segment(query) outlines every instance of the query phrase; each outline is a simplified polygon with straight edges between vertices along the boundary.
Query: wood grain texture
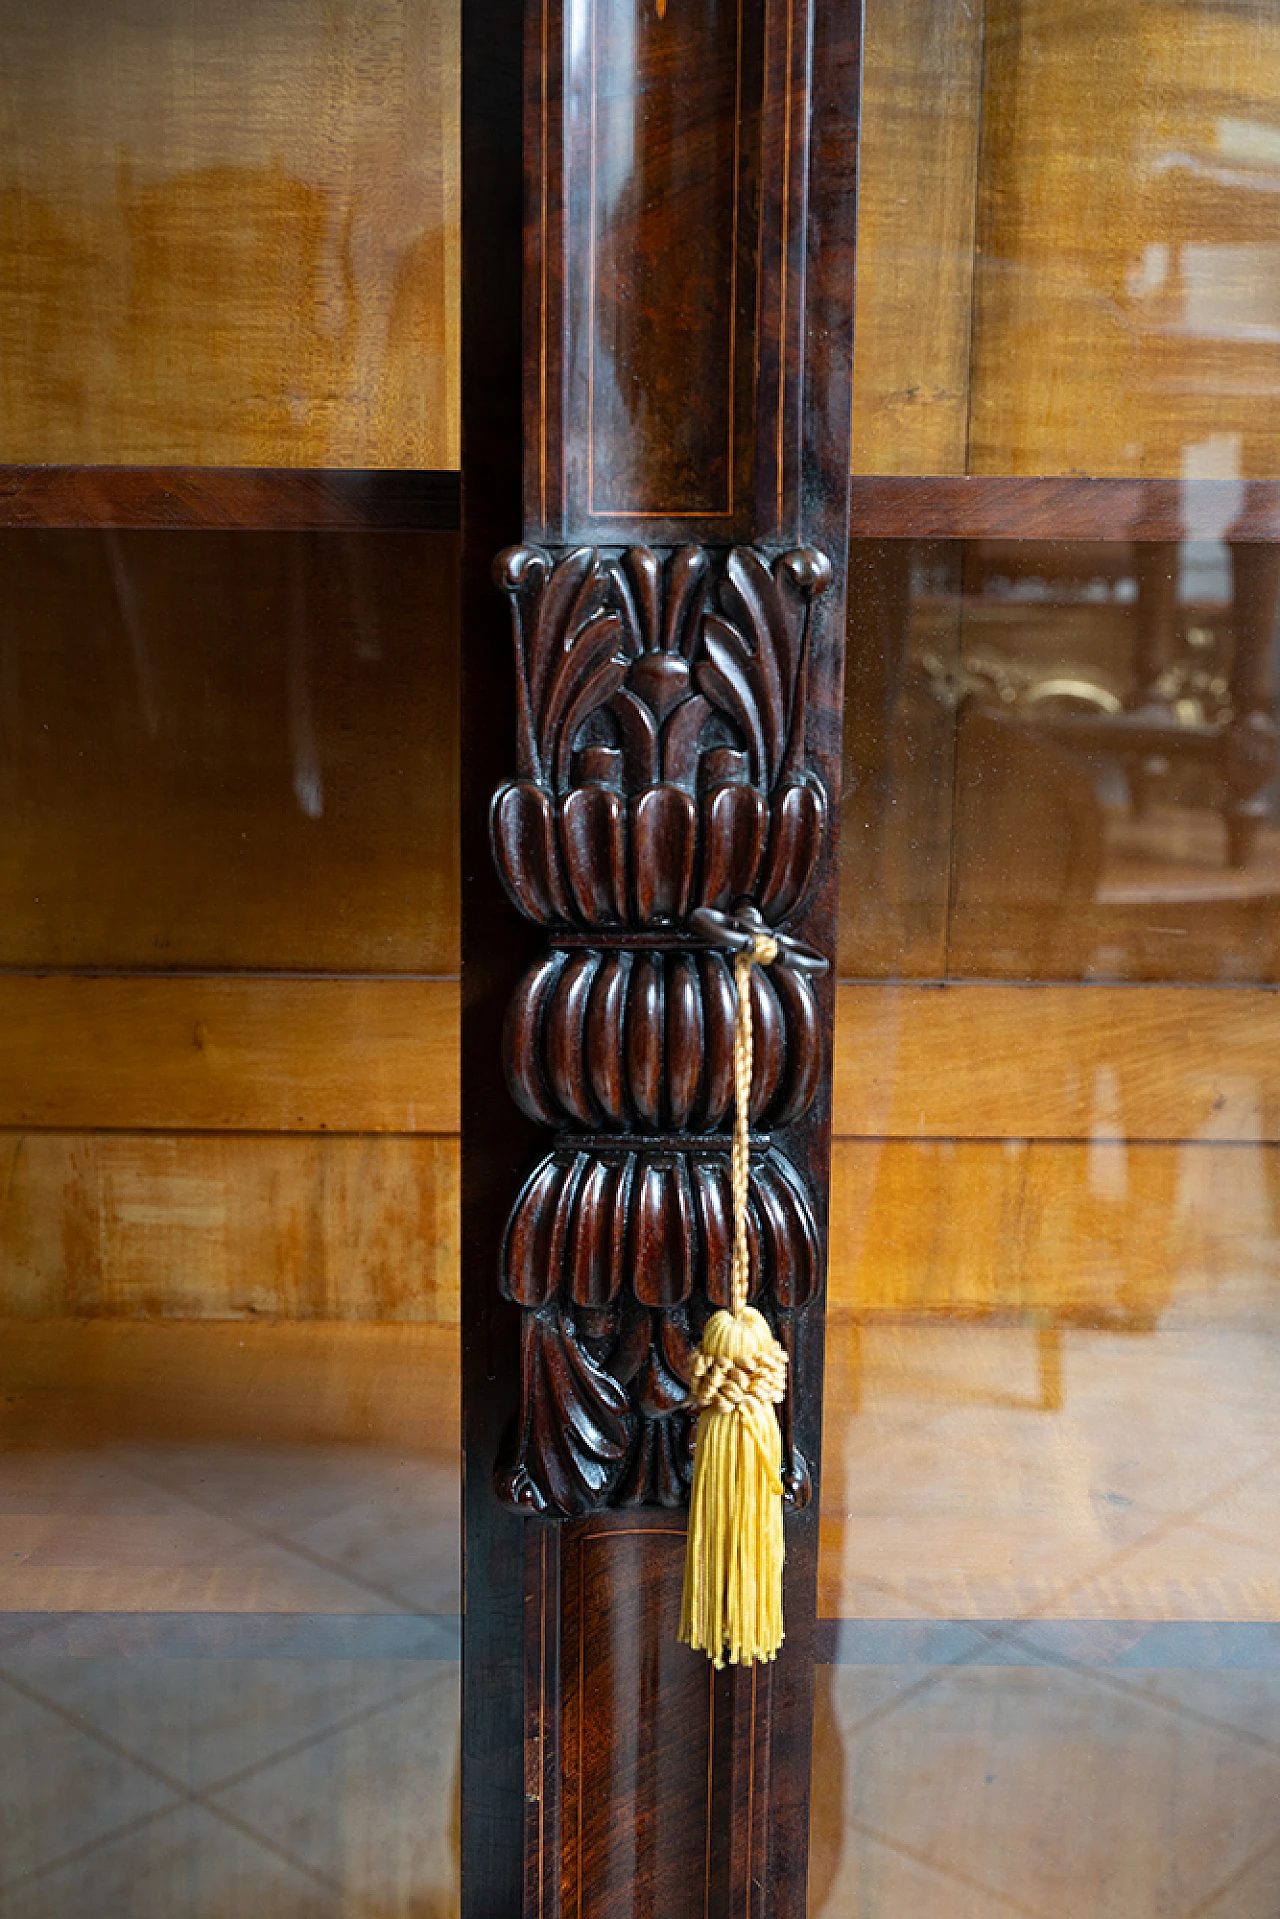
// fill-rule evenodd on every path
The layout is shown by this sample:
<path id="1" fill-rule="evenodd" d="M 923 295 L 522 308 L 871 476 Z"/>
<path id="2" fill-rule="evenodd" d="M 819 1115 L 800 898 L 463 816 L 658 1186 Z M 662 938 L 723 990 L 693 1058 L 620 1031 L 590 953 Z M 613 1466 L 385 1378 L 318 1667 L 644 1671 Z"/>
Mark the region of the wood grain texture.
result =
<path id="1" fill-rule="evenodd" d="M 951 1318 L 992 1317 L 1014 1323 L 1150 1330 L 1185 1282 L 1193 1292 L 1257 1264 L 1257 1236 L 1271 1241 L 1280 1159 L 1275 1148 L 1195 1143 L 1116 1143 L 1030 1140 L 838 1141 L 834 1168 L 831 1287 L 833 1309 L 858 1315 Z"/>
<path id="2" fill-rule="evenodd" d="M 281 0 L 219 0 L 194 12 L 164 7 L 123 14 L 78 0 L 41 15 L 20 8 L 6 14 L 0 106 L 6 130 L 0 201 L 0 459 L 11 462 L 248 465 L 450 467 L 458 462 L 458 12 L 450 4 L 360 0 L 315 15 Z"/>
<path id="3" fill-rule="evenodd" d="M 272 968 L 422 973 L 458 970 L 457 538 L 447 533 L 282 533 L 6 530 L 0 533 L 0 594 L 11 611 L 0 652 L 0 966 Z"/>
<path id="4" fill-rule="evenodd" d="M 0 527 L 61 528 L 304 530 L 327 531 L 414 530 L 456 531 L 460 522 L 459 474 L 450 470 L 349 470 L 292 468 L 0 465 Z"/>
<path id="5" fill-rule="evenodd" d="M 712 1676 L 709 1666 L 688 1656 L 677 1640 L 684 1553 L 684 1530 L 605 1529 L 587 1522 L 568 1529 L 562 1550 L 564 1697 L 561 1910 L 600 1919 L 626 1911 L 637 1885 L 661 1879 L 666 1860 L 707 1850 L 711 1813 Z M 690 1874 L 663 1906 L 673 1919 L 702 1919 L 706 1889 Z M 629 1817 L 618 1817 L 619 1805 L 633 1809 Z"/>
<path id="6" fill-rule="evenodd" d="M 1256 478 L 1242 488 L 1235 479 L 1189 476 L 1181 479 L 988 474 L 879 477 L 865 472 L 852 479 L 850 532 L 853 538 L 961 539 L 995 538 L 1123 541 L 1221 537 L 1257 541 L 1280 540 L 1280 482 Z"/>
<path id="7" fill-rule="evenodd" d="M 835 1065 L 835 1131 L 845 1137 L 1191 1140 L 1280 1140 L 1280 998 L 1266 990 L 1035 985 L 1007 986 L 970 983 L 935 987 L 842 985 L 839 991 Z"/>
<path id="8" fill-rule="evenodd" d="M 1055 0 L 989 0 L 986 27 L 969 467 L 974 473 L 1274 475 L 1280 450 L 1273 370 L 1275 299 L 1269 263 L 1276 160 L 1257 129 L 1272 125 L 1280 99 L 1280 28 L 1270 7 L 1125 3 L 1103 10 L 1062 6 Z"/>
<path id="9" fill-rule="evenodd" d="M 299 1138 L 78 1132 L 0 1134 L 0 1315 L 191 1319 L 453 1322 L 458 1317 L 458 1146 L 453 1138 Z"/>
<path id="10" fill-rule="evenodd" d="M 0 976 L 0 1124 L 9 1126 L 453 1134 L 457 1123 L 458 986 L 451 982 L 175 978 L 141 979 Z M 1280 1140 L 1280 1001 L 1268 989 L 959 983 L 915 986 L 845 983 L 837 991 L 833 1126 L 842 1137 L 1067 1138 Z"/>
<path id="11" fill-rule="evenodd" d="M 866 7 L 859 192 L 859 265 L 855 327 L 853 468 L 856 475 L 961 474 L 966 471 L 983 7 L 963 0 L 869 0 Z M 861 506 L 855 487 L 855 527 Z"/>
<path id="12" fill-rule="evenodd" d="M 6 1445 L 79 1447 L 138 1439 L 377 1444 L 456 1449 L 458 1422 L 457 1328 L 453 1323 L 407 1324 L 197 1322 L 11 1317 L 1 1321 L 7 1390 L 0 1402 L 0 1432 Z"/>
<path id="13" fill-rule="evenodd" d="M 858 17 L 843 3 L 713 10 L 714 18 L 611 0 L 580 17 L 556 4 L 525 14 L 524 301 L 515 300 L 509 256 L 520 205 L 507 129 L 512 73 L 499 54 L 513 17 L 497 1 L 467 9 L 466 160 L 469 312 L 484 316 L 464 367 L 467 523 L 464 534 L 464 1349 L 466 1354 L 468 1639 L 464 1681 L 463 1904 L 468 1915 L 515 1911 L 523 1887 L 531 1912 L 550 1882 L 532 1847 L 560 1856 L 560 1769 L 528 1745 L 547 1687 L 524 1691 L 535 1652 L 553 1693 L 552 1739 L 573 1701 L 572 1680 L 558 1662 L 568 1615 L 539 1520 L 519 1538 L 495 1511 L 484 1475 L 515 1415 L 516 1325 L 491 1296 L 502 1221 L 518 1194 L 512 1170 L 538 1152 L 522 1114 L 496 1115 L 485 1042 L 530 956 L 483 873 L 483 818 L 492 790 L 506 781 L 495 837 L 509 893 L 533 922 L 605 929 L 620 919 L 630 943 L 677 938 L 693 900 L 693 748 L 706 714 L 675 685 L 690 657 L 641 660 L 648 683 L 621 734 L 577 731 L 603 702 L 594 678 L 572 713 L 537 673 L 514 700 L 510 666 L 499 667 L 488 567 L 517 531 L 502 522 L 513 474 L 524 478 L 523 540 L 551 548 L 545 561 L 506 552 L 504 584 L 522 594 L 538 567 L 574 569 L 570 543 L 637 549 L 757 545 L 783 572 L 810 545 L 835 569 L 806 647 L 807 714 L 779 758 L 780 687 L 737 697 L 724 747 L 768 796 L 796 775 L 833 808 L 838 789 L 850 406 Z M 809 1511 L 791 1524 L 787 1565 L 788 1641 L 757 1718 L 740 1676 L 721 1689 L 709 1792 L 714 1843 L 680 1823 L 637 1885 L 610 1872 L 604 1911 L 702 1909 L 713 1919 L 739 1914 L 764 1884 L 775 1919 L 801 1912 L 804 1899 L 816 1531 Z M 788 873 L 752 875 L 803 938 L 832 949 L 834 868 L 817 855 L 799 796 L 778 794 L 794 818 Z M 635 811 L 633 849 L 620 863 L 608 795 L 592 796 L 593 821 L 561 866 L 566 785 L 607 787 L 616 752 Z M 797 1445 L 813 1444 L 821 1392 L 820 1300 L 797 1322 L 791 1356 Z M 646 1818 L 645 1768 L 600 1779 L 592 1830 L 619 1838 Z M 821 1210 L 829 1165 L 827 1115 L 822 1089 L 785 1148 Z M 653 1150 L 655 1243 L 675 1244 L 680 1174 Z M 611 579 L 587 639 L 607 680 L 621 618 Z M 579 1366 L 594 1405 L 572 1430 L 599 1464 L 609 1390 Z M 629 417 L 615 463 L 630 485 L 619 518 L 600 512 L 591 474 L 610 471 L 623 412 Z M 589 1749 L 629 1745 L 634 1735 L 594 1694 Z M 703 235 L 707 199 L 714 200 L 715 260 L 702 243 L 677 272 L 693 200 Z M 525 1346 L 557 1339 L 559 1300 L 524 1313 Z M 599 1633 L 631 1616 L 624 1547 Z M 598 581 L 577 610 L 553 589 L 544 630 L 584 621 Z M 754 583 L 718 604 L 717 615 L 756 626 Z M 509 409 L 524 317 L 524 440 Z M 677 1266 L 665 1260 L 664 1290 L 645 1315 L 670 1327 Z M 576 703 L 583 652 L 559 649 L 560 679 Z M 671 774 L 641 764 L 666 724 Z M 577 882 L 572 915 L 561 913 L 554 889 L 566 869 Z M 705 452 L 730 421 L 737 435 L 720 468 Z M 664 596 L 658 579 L 636 586 L 645 622 Z M 788 688 L 795 656 L 785 620 L 767 619 L 787 661 Z M 631 1077 L 647 1098 L 659 1083 L 649 1059 Z M 688 305 L 712 264 L 715 299 Z M 598 389 L 618 368 L 628 377 L 617 397 Z M 655 481 L 679 481 L 681 497 L 662 498 Z M 664 1513 L 646 1511 L 647 1530 L 671 1525 Z M 638 574 L 661 562 L 632 551 Z M 672 1390 L 654 1361 L 654 1393 Z M 746 678 L 771 673 L 761 654 Z M 613 1337 L 598 1321 L 582 1337 Z M 727 711 L 710 682 L 707 706 Z M 486 553 L 479 534 L 501 528 Z"/>
<path id="14" fill-rule="evenodd" d="M 433 1133 L 455 1133 L 458 1122 L 458 994 L 455 982 L 442 981 L 104 976 L 0 974 L 0 1125 L 28 1127 Z"/>

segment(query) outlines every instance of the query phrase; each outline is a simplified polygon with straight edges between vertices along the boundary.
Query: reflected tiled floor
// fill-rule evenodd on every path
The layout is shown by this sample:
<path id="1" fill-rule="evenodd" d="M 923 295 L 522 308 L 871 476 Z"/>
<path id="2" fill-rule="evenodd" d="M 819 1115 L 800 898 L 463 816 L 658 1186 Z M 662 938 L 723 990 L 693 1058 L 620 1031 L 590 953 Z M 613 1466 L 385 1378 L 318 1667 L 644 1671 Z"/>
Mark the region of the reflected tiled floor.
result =
<path id="1" fill-rule="evenodd" d="M 826 1860 L 829 1889 L 820 1910 L 830 1917 L 869 1913 L 900 1919 L 941 1912 L 1014 1912 L 1054 1919 L 1079 1912 L 1093 1919 L 1187 1918 L 1207 1912 L 1271 1919 L 1275 1909 L 1247 1888 L 1279 1835 L 1280 1744 L 1248 1739 L 1136 1687 L 1082 1668 L 1008 1663 L 917 1672 L 888 1710 L 883 1673 L 839 1666 L 829 1669 L 831 1717 L 843 1755 L 844 1782 L 835 1858 Z M 1005 1647 L 1009 1662 L 1030 1657 L 1020 1647 Z"/>
<path id="2" fill-rule="evenodd" d="M 273 1358 L 272 1328 L 254 1328 L 244 1339 L 270 1419 L 228 1403 L 221 1424 L 194 1403 L 183 1411 L 81 1386 L 78 1445 L 48 1431 L 45 1444 L 0 1449 L 0 1914 L 5 1919 L 243 1919 L 443 1919 L 457 1912 L 456 1786 L 459 1616 L 456 1366 L 448 1328 L 415 1334 L 420 1365 L 399 1444 L 384 1398 L 396 1394 L 403 1339 L 303 1339 L 302 1365 L 286 1331 Z M 200 1330 L 166 1348 L 199 1373 Z M 76 1426 L 74 1381 L 68 1383 L 55 1425 Z M 359 1393 L 323 1395 L 345 1365 Z M 371 1436 L 365 1394 L 384 1401 Z M 433 1402 L 429 1420 L 415 1411 L 417 1392 Z M 243 1428 L 268 1426 L 256 1444 Z"/>
<path id="3" fill-rule="evenodd" d="M 819 1669 L 811 1910 L 830 1919 L 1273 1919 L 1280 1906 L 1280 1506 L 1280 1335 L 1254 1295 L 1239 1311 L 1175 1309 L 1148 1334 L 935 1324 L 854 1328 L 835 1311 L 830 1327 L 821 1597 L 832 1664 Z M 28 1377 L 37 1443 L 0 1449 L 0 1919 L 196 1918 L 443 1919 L 456 1912 L 458 1529 L 454 1350 L 444 1335 L 322 1340 L 257 1327 L 245 1333 L 246 1395 L 227 1397 L 216 1329 L 166 1344 L 162 1403 L 86 1381 L 61 1404 Z M 116 1327 L 104 1347 L 133 1349 Z"/>
<path id="4" fill-rule="evenodd" d="M 829 1617 L 1220 1619 L 1280 1618 L 1280 1559 L 1273 1547 L 1280 1504 L 1280 1335 L 1267 1327 L 1174 1326 L 1145 1335 L 1066 1330 L 1057 1337 L 1055 1391 L 1047 1402 L 1037 1384 L 1039 1349 L 1034 1331 L 980 1326 L 862 1328 L 854 1345 L 837 1314 L 830 1325 L 820 1610 Z"/>
<path id="5" fill-rule="evenodd" d="M 1048 1344 L 1033 1328 L 830 1324 L 821 1608 L 833 1620 L 832 1665 L 818 1671 L 811 1906 L 826 1919 L 997 1919 L 1273 1919 L 1280 1906 L 1280 1422 L 1276 1318 L 1255 1295 L 1245 1306 L 1185 1307 L 1142 1335 L 1063 1328 Z"/>

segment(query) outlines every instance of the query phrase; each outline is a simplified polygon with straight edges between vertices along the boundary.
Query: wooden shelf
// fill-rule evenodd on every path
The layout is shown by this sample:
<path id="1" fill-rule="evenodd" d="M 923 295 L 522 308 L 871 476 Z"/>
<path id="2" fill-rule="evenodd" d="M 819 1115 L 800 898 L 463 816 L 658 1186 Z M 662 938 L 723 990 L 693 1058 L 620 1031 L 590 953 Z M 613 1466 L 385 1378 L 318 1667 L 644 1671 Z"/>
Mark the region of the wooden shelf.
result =
<path id="1" fill-rule="evenodd" d="M 1201 480 L 1061 477 L 855 476 L 852 483 L 851 537 L 974 538 L 1159 541 L 1211 536 L 1261 541 L 1280 540 L 1280 481 Z"/>
<path id="2" fill-rule="evenodd" d="M 452 470 L 417 471 L 253 468 L 0 466 L 0 527 L 361 531 L 366 530 L 457 530 L 461 517 L 460 475 Z M 851 537 L 970 538 L 1161 541 L 1214 535 L 1246 540 L 1280 540 L 1280 481 L 1237 481 L 1069 477 L 871 476 L 852 479 Z"/>
<path id="3" fill-rule="evenodd" d="M 0 526 L 153 528 L 237 528 L 262 532 L 454 532 L 461 523 L 461 476 L 450 470 L 403 472 L 257 466 L 0 466 Z M 989 478 L 985 476 L 858 474 L 852 483 L 850 534 L 855 539 L 1194 539 L 1210 532 L 1238 539 L 1280 539 L 1280 480 L 1222 480 L 1085 480 L 1081 478 Z"/>
<path id="4" fill-rule="evenodd" d="M 456 530 L 460 523 L 460 475 L 451 469 L 426 471 L 184 467 L 0 466 L 0 527 L 40 528 L 203 529 L 282 531 Z"/>

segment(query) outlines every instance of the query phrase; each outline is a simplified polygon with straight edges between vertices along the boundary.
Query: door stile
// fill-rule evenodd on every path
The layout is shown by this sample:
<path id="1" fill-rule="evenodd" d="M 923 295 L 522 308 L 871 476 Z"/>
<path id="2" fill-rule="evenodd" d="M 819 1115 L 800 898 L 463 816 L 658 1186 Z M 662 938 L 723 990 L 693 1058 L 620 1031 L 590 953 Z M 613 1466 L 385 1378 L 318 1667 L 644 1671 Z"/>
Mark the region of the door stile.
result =
<path id="1" fill-rule="evenodd" d="M 791 1391 L 782 1415 L 787 1496 L 786 1642 L 774 1666 L 719 1673 L 676 1641 L 691 1448 L 685 1397 L 691 1344 L 725 1286 L 728 1117 L 723 1095 L 727 969 L 687 925 L 690 910 L 750 897 L 772 923 L 833 958 L 842 707 L 860 22 L 857 6 L 817 0 L 469 0 L 464 19 L 464 627 L 463 1276 L 466 1509 L 462 1825 L 464 1913 L 560 1919 L 799 1919 L 805 1908 L 834 980 L 780 975 L 760 982 L 751 1240 L 758 1296 L 790 1358 Z"/>

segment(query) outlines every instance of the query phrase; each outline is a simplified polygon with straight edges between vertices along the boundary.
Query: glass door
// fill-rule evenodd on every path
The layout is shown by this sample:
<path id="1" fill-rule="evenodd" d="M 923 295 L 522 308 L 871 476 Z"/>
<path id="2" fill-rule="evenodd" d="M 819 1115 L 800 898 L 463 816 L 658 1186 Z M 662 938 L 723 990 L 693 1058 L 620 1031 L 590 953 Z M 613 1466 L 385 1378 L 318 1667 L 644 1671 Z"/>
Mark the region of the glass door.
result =
<path id="1" fill-rule="evenodd" d="M 867 10 L 855 388 L 855 495 L 821 1589 L 829 1663 L 819 1675 L 810 1909 L 826 1915 L 1262 1919 L 1280 1898 L 1280 1567 L 1274 1538 L 1280 1487 L 1276 975 L 1280 906 L 1274 665 L 1280 561 L 1280 288 L 1274 211 L 1280 186 L 1280 21 L 1267 5 L 999 1 L 945 8 L 872 2 Z"/>
<path id="2" fill-rule="evenodd" d="M 459 1614 L 457 1341 L 457 13 L 447 4 L 60 4 L 0 7 L 0 1256 L 0 1910 L 7 1919 L 195 1919 L 455 1913 Z"/>

